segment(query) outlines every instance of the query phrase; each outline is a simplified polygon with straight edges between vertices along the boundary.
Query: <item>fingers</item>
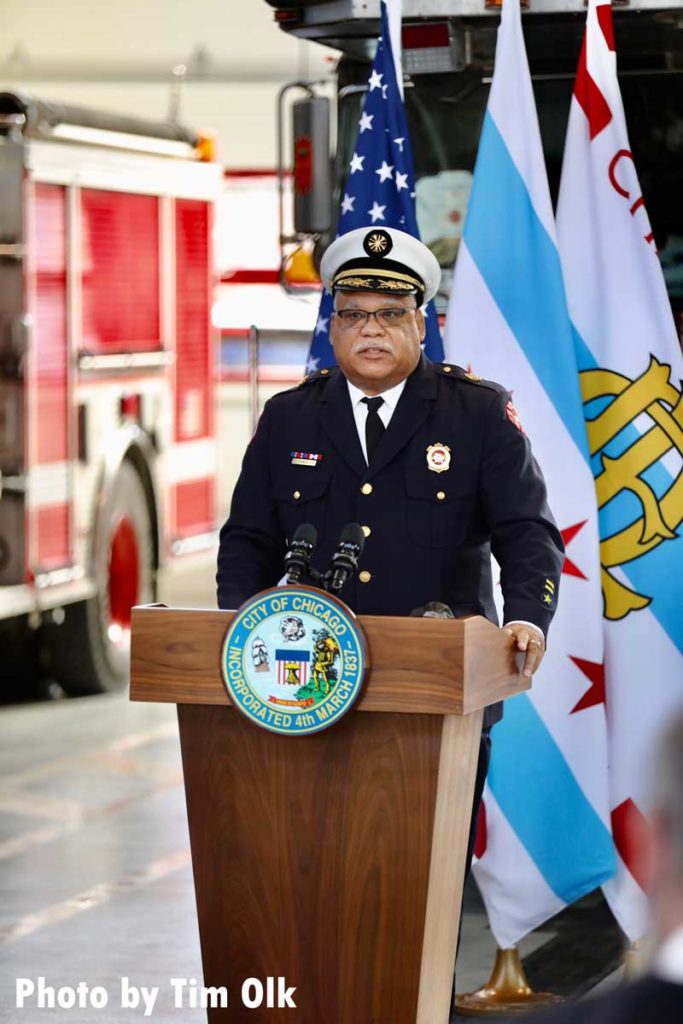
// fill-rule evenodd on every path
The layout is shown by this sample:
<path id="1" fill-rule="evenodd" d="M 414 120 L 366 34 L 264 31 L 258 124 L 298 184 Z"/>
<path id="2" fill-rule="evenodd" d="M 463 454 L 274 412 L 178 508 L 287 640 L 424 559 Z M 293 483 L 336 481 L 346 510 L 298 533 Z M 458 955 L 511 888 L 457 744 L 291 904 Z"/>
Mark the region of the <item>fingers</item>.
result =
<path id="1" fill-rule="evenodd" d="M 525 662 L 523 667 L 522 674 L 528 677 L 532 677 L 539 667 L 543 658 L 544 652 L 544 647 L 542 642 L 531 638 L 527 646 Z"/>
<path id="2" fill-rule="evenodd" d="M 508 625 L 505 631 L 514 638 L 517 650 L 525 652 L 525 657 L 522 674 L 530 679 L 537 670 L 542 662 L 545 651 L 545 645 L 544 640 L 540 632 L 526 625 L 513 623 Z"/>

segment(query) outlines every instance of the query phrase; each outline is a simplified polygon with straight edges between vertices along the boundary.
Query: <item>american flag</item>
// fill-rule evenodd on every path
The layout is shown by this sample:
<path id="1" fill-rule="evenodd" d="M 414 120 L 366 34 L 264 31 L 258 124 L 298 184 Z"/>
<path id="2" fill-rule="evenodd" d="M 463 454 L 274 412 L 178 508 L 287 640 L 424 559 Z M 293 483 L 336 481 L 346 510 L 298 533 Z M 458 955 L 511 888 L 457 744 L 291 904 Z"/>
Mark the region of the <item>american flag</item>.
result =
<path id="1" fill-rule="evenodd" d="M 372 68 L 362 109 L 354 152 L 349 165 L 341 207 L 337 236 L 361 227 L 374 225 L 397 228 L 419 238 L 415 209 L 415 178 L 405 111 L 398 84 L 390 40 L 386 2 L 381 2 L 382 30 Z M 314 329 L 306 370 L 310 373 L 335 364 L 335 357 L 329 341 L 329 327 L 333 309 L 333 296 L 325 290 L 321 301 L 317 322 Z M 426 334 L 424 348 L 428 357 L 435 361 L 443 360 L 443 347 L 434 305 L 430 302 L 426 308 Z"/>

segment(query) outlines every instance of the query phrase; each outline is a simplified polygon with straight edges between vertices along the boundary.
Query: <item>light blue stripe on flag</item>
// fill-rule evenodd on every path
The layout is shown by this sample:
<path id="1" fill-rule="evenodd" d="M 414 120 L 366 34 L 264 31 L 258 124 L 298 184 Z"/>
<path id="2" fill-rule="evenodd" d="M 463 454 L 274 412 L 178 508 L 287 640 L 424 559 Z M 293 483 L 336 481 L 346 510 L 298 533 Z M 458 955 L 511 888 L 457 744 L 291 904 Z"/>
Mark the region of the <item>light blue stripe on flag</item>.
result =
<path id="1" fill-rule="evenodd" d="M 468 249 L 493 298 L 569 433 L 586 460 L 590 462 L 580 395 L 571 392 L 579 386 L 574 362 L 562 360 L 568 314 L 558 250 L 536 213 L 525 183 L 514 163 L 495 123 L 487 111 L 482 133 L 473 188 L 464 235 Z M 650 609 L 674 643 L 681 646 L 680 603 L 679 584 L 675 574 L 662 572 L 662 563 L 675 555 L 672 545 L 683 546 L 683 537 L 667 541 L 654 551 L 621 568 L 638 592 L 654 598 Z M 595 369 L 598 365 L 586 344 L 574 329 L 571 340 L 581 369 Z M 521 254 L 519 259 L 504 258 L 501 243 L 501 226 L 514 240 L 515 250 Z M 601 514 L 601 535 L 605 536 L 605 516 Z"/>
<path id="2" fill-rule="evenodd" d="M 527 695 L 523 694 L 506 701 L 504 726 L 493 730 L 492 757 L 488 783 L 502 811 L 548 885 L 561 900 L 570 903 L 599 886 L 614 874 L 616 865 L 611 835 L 580 788 L 566 760 Z M 593 874 L 577 873 L 577 865 L 593 864 Z M 537 792 L 542 798 L 542 816 L 535 799 Z M 569 831 L 566 827 L 568 820 L 574 824 Z M 547 799 L 548 793 L 553 793 L 553 802 Z M 562 843 L 558 845 L 557 836 L 562 836 Z"/>
<path id="3" fill-rule="evenodd" d="M 580 452 L 588 460 L 588 449 L 569 323 L 569 318 L 558 251 L 535 211 L 526 186 L 491 115 L 487 112 L 483 127 L 464 235 L 467 246 L 492 296 Z M 519 259 L 510 259 L 504 243 L 506 239 L 519 255 Z"/>

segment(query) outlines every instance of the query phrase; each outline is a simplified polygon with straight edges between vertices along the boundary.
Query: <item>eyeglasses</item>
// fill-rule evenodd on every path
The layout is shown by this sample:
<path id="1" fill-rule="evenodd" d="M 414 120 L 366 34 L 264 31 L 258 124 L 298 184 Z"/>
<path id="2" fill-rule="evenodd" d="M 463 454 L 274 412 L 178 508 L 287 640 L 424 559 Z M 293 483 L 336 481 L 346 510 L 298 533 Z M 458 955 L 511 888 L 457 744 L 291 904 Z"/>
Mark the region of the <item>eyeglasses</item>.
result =
<path id="1" fill-rule="evenodd" d="M 365 327 L 371 317 L 375 317 L 379 325 L 386 329 L 396 328 L 403 322 L 407 314 L 415 312 L 416 307 L 388 307 L 373 311 L 368 311 L 359 309 L 347 308 L 334 311 L 344 330 L 359 329 Z"/>

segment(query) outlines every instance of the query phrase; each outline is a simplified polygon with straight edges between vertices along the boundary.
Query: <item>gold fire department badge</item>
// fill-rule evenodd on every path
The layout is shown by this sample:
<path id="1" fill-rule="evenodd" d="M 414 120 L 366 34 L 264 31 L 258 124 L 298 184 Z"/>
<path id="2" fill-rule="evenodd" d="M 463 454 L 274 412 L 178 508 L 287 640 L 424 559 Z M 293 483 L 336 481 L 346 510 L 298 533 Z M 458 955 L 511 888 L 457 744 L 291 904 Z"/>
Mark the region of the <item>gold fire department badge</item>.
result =
<path id="1" fill-rule="evenodd" d="M 449 469 L 451 457 L 450 447 L 439 443 L 427 446 L 427 454 L 426 456 L 428 469 L 439 474 Z"/>

